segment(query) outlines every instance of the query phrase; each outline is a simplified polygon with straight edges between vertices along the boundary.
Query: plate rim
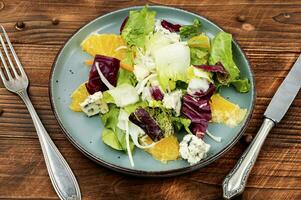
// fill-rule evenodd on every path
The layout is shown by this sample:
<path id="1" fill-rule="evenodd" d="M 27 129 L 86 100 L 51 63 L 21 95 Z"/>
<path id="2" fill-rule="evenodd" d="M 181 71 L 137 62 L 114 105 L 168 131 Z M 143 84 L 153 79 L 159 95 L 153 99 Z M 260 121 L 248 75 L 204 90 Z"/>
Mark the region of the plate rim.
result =
<path id="1" fill-rule="evenodd" d="M 73 38 L 78 32 L 82 30 L 87 26 L 101 18 L 111 15 L 118 12 L 124 11 L 128 11 L 132 9 L 139 9 L 145 6 L 132 6 L 121 9 L 118 9 L 102 15 L 96 17 L 92 20 L 84 24 L 71 34 L 60 48 L 60 49 L 56 55 L 52 64 L 49 76 L 48 91 L 50 102 L 51 108 L 62 132 L 71 143 L 77 149 L 87 157 L 98 164 L 102 166 L 112 170 L 130 175 L 136 176 L 147 177 L 168 177 L 180 175 L 194 171 L 210 164 L 218 159 L 231 149 L 239 140 L 242 136 L 246 130 L 252 117 L 254 110 L 256 99 L 256 85 L 253 71 L 250 64 L 249 60 L 244 51 L 239 44 L 233 36 L 233 42 L 238 48 L 241 52 L 244 57 L 246 62 L 249 67 L 250 73 L 250 77 L 254 83 L 252 88 L 253 92 L 250 111 L 243 126 L 242 126 L 240 130 L 233 140 L 226 145 L 222 150 L 212 157 L 194 165 L 184 167 L 176 169 L 167 170 L 159 171 L 145 171 L 136 169 L 132 169 L 116 165 L 97 157 L 88 151 L 78 143 L 66 129 L 62 122 L 55 106 L 54 99 L 52 94 L 53 86 L 52 88 L 54 70 L 57 64 L 58 59 L 62 52 L 66 46 Z M 224 29 L 222 28 L 213 21 L 203 16 L 193 12 L 178 8 L 169 6 L 154 5 L 150 5 L 149 8 L 159 8 L 175 10 L 199 17 L 208 22 L 212 24 L 224 32 Z"/>

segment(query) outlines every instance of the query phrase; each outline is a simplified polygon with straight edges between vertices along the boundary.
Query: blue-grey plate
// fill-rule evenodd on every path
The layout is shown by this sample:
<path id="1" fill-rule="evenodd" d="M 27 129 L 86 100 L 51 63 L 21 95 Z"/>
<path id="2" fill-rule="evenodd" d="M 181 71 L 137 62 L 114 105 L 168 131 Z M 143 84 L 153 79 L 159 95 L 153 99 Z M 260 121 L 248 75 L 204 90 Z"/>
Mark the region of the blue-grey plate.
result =
<path id="1" fill-rule="evenodd" d="M 242 107 L 248 109 L 247 115 L 243 122 L 238 126 L 233 129 L 223 125 L 215 124 L 209 124 L 209 130 L 216 135 L 222 137 L 222 143 L 217 143 L 206 136 L 204 140 L 212 146 L 207 158 L 192 166 L 183 160 L 172 161 L 167 164 L 164 164 L 152 158 L 152 156 L 140 149 L 135 149 L 134 156 L 135 168 L 131 167 L 127 154 L 119 151 L 114 150 L 103 143 L 101 139 L 101 133 L 103 129 L 103 125 L 99 117 L 87 118 L 85 114 L 72 112 L 68 107 L 70 103 L 70 95 L 79 85 L 88 79 L 89 68 L 83 65 L 83 60 L 92 58 L 80 49 L 80 44 L 87 36 L 93 32 L 104 33 L 114 33 L 119 34 L 119 29 L 122 22 L 128 14 L 130 10 L 141 9 L 141 7 L 132 7 L 124 9 L 115 11 L 97 18 L 80 29 L 68 40 L 55 59 L 50 77 L 50 98 L 55 115 L 63 131 L 72 144 L 88 157 L 98 163 L 111 169 L 129 174 L 143 176 L 169 176 L 181 174 L 192 171 L 209 164 L 220 157 L 234 145 L 242 135 L 247 126 L 252 113 L 255 100 L 255 89 L 253 75 L 247 59 L 245 55 L 237 43 L 233 41 L 233 47 L 234 59 L 241 71 L 242 77 L 248 77 L 251 83 L 251 88 L 250 92 L 244 94 L 238 93 L 232 88 L 222 88 L 222 95 L 228 98 L 233 102 L 238 104 Z M 157 19 L 165 19 L 171 22 L 182 24 L 191 24 L 196 17 L 202 22 L 202 31 L 206 33 L 211 38 L 221 30 L 217 25 L 205 18 L 187 11 L 169 7 L 157 6 L 150 6 L 150 9 L 157 11 Z"/>

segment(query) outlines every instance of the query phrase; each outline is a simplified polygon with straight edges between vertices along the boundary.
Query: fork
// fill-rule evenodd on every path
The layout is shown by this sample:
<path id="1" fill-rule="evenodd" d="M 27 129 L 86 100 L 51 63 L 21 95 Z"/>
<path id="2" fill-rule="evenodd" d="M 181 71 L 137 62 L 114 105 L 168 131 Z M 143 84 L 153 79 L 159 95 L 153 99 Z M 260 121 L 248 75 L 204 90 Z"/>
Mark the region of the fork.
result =
<path id="1" fill-rule="evenodd" d="M 3 51 L 4 50 L 6 57 L 2 54 L 2 50 L 0 50 L 0 56 L 3 66 L 2 68 L 0 65 L 0 76 L 4 85 L 6 89 L 20 96 L 24 102 L 30 114 L 37 132 L 37 133 L 42 150 L 45 161 L 50 178 L 50 179 L 55 190 L 60 199 L 65 200 L 80 200 L 81 196 L 80 189 L 76 179 L 71 169 L 51 139 L 38 116 L 31 102 L 27 92 L 29 81 L 20 61 L 19 60 L 3 26 L 0 24 L 0 40 Z M 15 67 L 15 63 L 18 68 L 19 74 Z M 8 47 L 12 55 L 12 57 L 9 52 Z M 4 35 L 5 40 L 3 39 L 2 35 Z"/>

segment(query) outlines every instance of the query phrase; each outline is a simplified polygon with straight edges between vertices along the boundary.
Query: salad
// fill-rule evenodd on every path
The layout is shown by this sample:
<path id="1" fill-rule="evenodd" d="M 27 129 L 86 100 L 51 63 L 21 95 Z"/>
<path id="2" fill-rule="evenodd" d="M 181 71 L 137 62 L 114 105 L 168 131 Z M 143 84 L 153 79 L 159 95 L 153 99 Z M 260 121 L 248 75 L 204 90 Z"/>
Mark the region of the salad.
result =
<path id="1" fill-rule="evenodd" d="M 237 126 L 245 117 L 247 110 L 241 108 L 220 95 L 221 87 L 233 87 L 238 92 L 243 93 L 248 92 L 250 87 L 249 80 L 240 76 L 240 71 L 233 59 L 231 34 L 224 32 L 220 32 L 211 39 L 203 32 L 200 20 L 196 19 L 187 25 L 181 24 L 176 24 L 166 20 L 156 18 L 156 13 L 146 6 L 140 10 L 131 10 L 120 26 L 120 34 L 105 34 L 91 33 L 81 44 L 82 50 L 90 55 L 92 59 L 83 61 L 87 67 L 91 68 L 86 82 L 77 87 L 71 96 L 70 109 L 90 117 L 99 116 L 104 126 L 100 136 L 103 142 L 114 150 L 123 151 L 128 155 L 130 164 L 134 167 L 134 159 L 135 149 L 139 148 L 149 153 L 155 159 L 165 163 L 173 160 L 184 159 L 192 165 L 207 157 L 210 146 L 203 141 L 205 134 L 218 143 L 223 139 L 208 131 L 208 123 L 221 123 L 231 127 Z"/>

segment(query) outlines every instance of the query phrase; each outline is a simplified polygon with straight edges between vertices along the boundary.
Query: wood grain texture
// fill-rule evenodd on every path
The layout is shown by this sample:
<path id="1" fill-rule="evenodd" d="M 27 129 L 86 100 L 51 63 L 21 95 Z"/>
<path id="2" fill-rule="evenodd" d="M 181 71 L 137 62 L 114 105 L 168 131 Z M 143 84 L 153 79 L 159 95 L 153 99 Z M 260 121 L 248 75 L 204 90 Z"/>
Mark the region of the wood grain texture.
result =
<path id="1" fill-rule="evenodd" d="M 51 66 L 56 54 L 67 39 L 73 33 L 81 26 L 98 16 L 118 9 L 133 5 L 156 4 L 173 6 L 185 9 L 204 16 L 212 20 L 228 31 L 232 33 L 245 51 L 249 59 L 255 74 L 257 90 L 257 100 L 253 116 L 246 133 L 254 136 L 262 121 L 262 115 L 275 91 L 289 71 L 293 63 L 301 51 L 301 2 L 297 0 L 263 0 L 259 1 L 247 0 L 214 1 L 204 0 L 200 1 L 188 0 L 157 0 L 143 1 L 116 0 L 110 1 L 100 0 L 36 1 L 0 0 L 5 5 L 0 11 L 0 22 L 6 28 L 29 77 L 31 84 L 29 91 L 33 103 L 45 126 L 56 144 L 69 163 L 78 179 L 84 200 L 107 199 L 157 199 L 222 199 L 221 183 L 224 177 L 234 165 L 247 145 L 242 142 L 237 143 L 233 148 L 220 159 L 208 166 L 193 173 L 177 177 L 161 179 L 143 179 L 120 174 L 99 166 L 89 160 L 73 147 L 63 135 L 51 110 L 48 95 L 48 79 Z M 0 118 L 0 199 L 58 199 L 50 183 L 34 127 L 25 107 L 18 97 L 8 92 L 0 82 L 0 106 L 4 111 Z M 236 199 L 258 200 L 263 199 L 301 199 L 301 96 L 300 91 L 296 99 L 281 123 L 273 129 L 267 139 L 256 164 L 251 173 L 245 193 Z M 26 29 L 19 31 L 14 27 L 17 21 L 23 21 Z M 58 25 L 52 25 L 52 18 L 60 19 Z M 241 22 L 236 19 L 241 15 L 245 16 L 245 21 Z"/>

